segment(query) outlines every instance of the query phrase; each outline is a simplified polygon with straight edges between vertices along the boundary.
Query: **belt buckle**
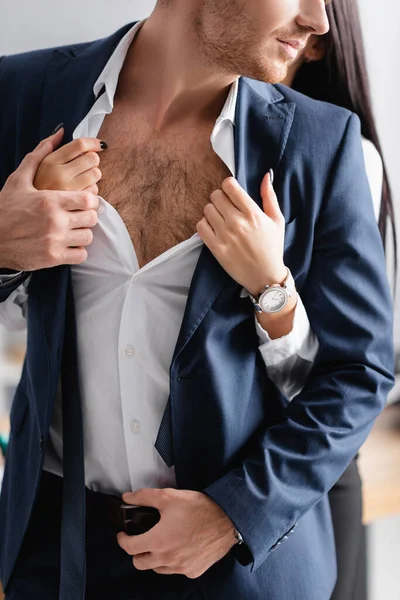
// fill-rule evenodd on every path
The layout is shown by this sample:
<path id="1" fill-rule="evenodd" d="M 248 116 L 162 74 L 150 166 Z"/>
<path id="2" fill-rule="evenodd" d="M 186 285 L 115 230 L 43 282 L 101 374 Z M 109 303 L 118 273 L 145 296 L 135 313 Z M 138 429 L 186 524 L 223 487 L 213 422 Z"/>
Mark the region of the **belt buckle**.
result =
<path id="1" fill-rule="evenodd" d="M 132 505 L 121 503 L 120 507 L 122 514 L 123 529 L 126 534 L 131 535 L 132 535 L 131 530 L 132 532 L 133 526 L 132 528 L 133 518 L 133 510 L 138 507 L 136 505 Z"/>
<path id="2" fill-rule="evenodd" d="M 122 514 L 123 528 L 124 532 L 129 535 L 139 535 L 148 531 L 155 525 L 157 524 L 160 519 L 160 514 L 158 510 L 152 507 L 132 505 L 122 503 L 120 506 Z"/>

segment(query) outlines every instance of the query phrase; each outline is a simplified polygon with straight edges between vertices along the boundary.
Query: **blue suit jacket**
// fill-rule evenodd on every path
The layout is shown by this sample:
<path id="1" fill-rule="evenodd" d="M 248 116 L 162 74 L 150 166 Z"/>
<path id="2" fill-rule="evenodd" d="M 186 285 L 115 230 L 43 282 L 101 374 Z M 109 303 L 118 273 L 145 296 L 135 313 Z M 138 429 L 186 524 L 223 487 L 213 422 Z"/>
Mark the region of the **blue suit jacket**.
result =
<path id="1" fill-rule="evenodd" d="M 240 83 L 235 134 L 237 180 L 261 207 L 260 182 L 270 167 L 276 172 L 275 187 L 286 222 L 285 263 L 290 267 L 321 348 L 303 391 L 289 404 L 269 380 L 259 354 L 251 302 L 240 297 L 240 287 L 224 271 L 205 246 L 202 251 L 193 278 L 183 321 L 170 369 L 170 383 L 177 486 L 206 492 L 220 504 L 241 532 L 254 558 L 250 567 L 243 567 L 229 554 L 198 580 L 206 599 L 329 600 L 336 576 L 334 545 L 327 493 L 365 440 L 393 382 L 392 305 L 385 273 L 385 260 L 364 168 L 358 117 L 343 109 L 313 101 L 287 88 L 242 78 Z M 34 271 L 29 290 L 27 355 L 12 409 L 10 441 L 0 507 L 0 544 L 1 576 L 6 587 L 23 539 L 38 486 L 60 372 L 61 354 L 76 352 L 64 345 L 65 309 L 70 271 L 69 266 Z M 0 188 L 28 152 L 60 122 L 65 122 L 65 142 L 70 141 L 74 129 L 94 103 L 92 86 L 130 23 L 108 38 L 99 41 L 5 57 L 0 62 Z M 25 276 L 14 282 L 0 285 L 0 301 L 5 301 Z"/>

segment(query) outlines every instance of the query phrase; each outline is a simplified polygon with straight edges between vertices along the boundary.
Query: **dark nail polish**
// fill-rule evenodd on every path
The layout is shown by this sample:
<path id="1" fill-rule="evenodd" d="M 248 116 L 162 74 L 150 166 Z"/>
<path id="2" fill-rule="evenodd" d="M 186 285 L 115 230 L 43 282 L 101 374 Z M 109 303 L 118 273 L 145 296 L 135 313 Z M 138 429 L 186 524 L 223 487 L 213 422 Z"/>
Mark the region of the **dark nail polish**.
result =
<path id="1" fill-rule="evenodd" d="M 100 141 L 101 150 L 102 148 L 103 150 L 108 148 L 108 146 L 106 142 L 102 141 Z"/>
<path id="2" fill-rule="evenodd" d="M 60 123 L 54 130 L 51 135 L 55 135 L 64 125 L 64 123 Z"/>

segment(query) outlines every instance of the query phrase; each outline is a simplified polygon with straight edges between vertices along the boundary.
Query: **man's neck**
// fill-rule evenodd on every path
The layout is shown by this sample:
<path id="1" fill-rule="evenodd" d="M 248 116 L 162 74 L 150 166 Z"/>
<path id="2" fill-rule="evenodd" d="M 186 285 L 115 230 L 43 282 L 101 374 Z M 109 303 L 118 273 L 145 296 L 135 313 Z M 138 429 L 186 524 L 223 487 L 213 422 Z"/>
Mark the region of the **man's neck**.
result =
<path id="1" fill-rule="evenodd" d="M 183 14 L 175 15 L 171 10 L 171 18 L 166 19 L 165 14 L 156 9 L 141 27 L 128 51 L 118 84 L 118 98 L 123 102 L 135 102 L 135 109 L 146 115 L 146 119 L 155 130 L 166 129 L 184 121 L 192 124 L 209 122 L 215 122 L 223 107 L 232 84 L 237 76 L 217 73 L 214 66 L 208 64 L 205 56 L 201 56 L 194 34 L 188 25 L 189 18 Z"/>

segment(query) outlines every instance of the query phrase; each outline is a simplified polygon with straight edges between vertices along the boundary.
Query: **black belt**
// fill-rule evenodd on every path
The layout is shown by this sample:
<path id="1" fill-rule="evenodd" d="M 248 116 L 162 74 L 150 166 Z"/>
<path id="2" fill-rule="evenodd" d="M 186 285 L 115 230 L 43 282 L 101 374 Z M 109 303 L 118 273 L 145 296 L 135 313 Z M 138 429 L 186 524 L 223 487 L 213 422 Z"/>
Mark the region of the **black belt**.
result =
<path id="1" fill-rule="evenodd" d="M 92 491 L 86 488 L 86 511 L 88 526 L 104 525 L 108 525 L 112 527 L 117 531 L 123 531 L 129 535 L 138 535 L 146 532 L 152 528 L 160 519 L 160 514 L 157 509 L 150 507 L 133 506 L 123 503 L 122 498 L 115 496 Z"/>

